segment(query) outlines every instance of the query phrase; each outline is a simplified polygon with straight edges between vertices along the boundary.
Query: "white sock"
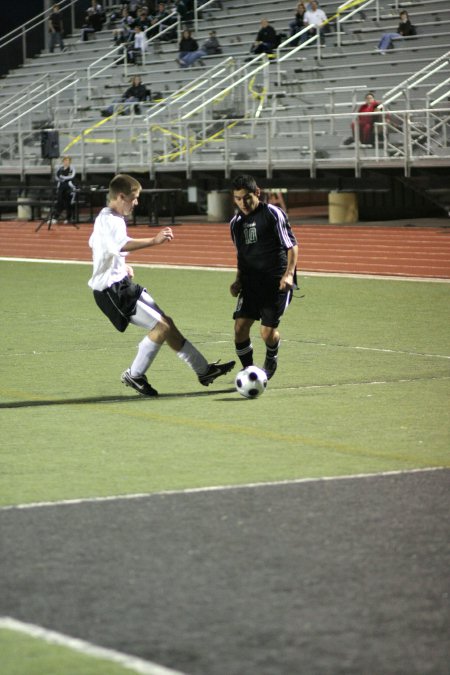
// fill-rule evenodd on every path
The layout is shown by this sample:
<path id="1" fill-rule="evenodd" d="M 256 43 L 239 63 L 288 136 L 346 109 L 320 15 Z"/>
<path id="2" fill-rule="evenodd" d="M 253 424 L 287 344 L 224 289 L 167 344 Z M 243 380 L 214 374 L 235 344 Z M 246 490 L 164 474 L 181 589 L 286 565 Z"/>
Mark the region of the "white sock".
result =
<path id="1" fill-rule="evenodd" d="M 145 336 L 138 346 L 138 352 L 130 368 L 130 372 L 133 377 L 138 377 L 144 375 L 157 355 L 161 346 L 161 344 L 154 342 L 147 336 Z"/>
<path id="2" fill-rule="evenodd" d="M 177 352 L 177 356 L 193 369 L 197 375 L 201 375 L 205 374 L 208 368 L 208 363 L 204 356 L 186 339 L 181 349 Z"/>

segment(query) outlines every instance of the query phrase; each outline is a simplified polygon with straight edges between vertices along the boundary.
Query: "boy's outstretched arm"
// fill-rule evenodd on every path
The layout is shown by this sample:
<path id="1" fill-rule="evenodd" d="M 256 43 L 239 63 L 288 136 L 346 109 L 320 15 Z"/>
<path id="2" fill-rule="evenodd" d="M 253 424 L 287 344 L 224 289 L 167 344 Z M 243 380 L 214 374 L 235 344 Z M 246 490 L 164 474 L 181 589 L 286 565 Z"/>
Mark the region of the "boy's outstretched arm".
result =
<path id="1" fill-rule="evenodd" d="M 145 248 L 164 243 L 167 241 L 171 241 L 174 237 L 172 230 L 169 226 L 160 231 L 153 237 L 149 238 L 135 239 L 131 239 L 127 241 L 121 249 L 122 252 L 129 252 Z"/>

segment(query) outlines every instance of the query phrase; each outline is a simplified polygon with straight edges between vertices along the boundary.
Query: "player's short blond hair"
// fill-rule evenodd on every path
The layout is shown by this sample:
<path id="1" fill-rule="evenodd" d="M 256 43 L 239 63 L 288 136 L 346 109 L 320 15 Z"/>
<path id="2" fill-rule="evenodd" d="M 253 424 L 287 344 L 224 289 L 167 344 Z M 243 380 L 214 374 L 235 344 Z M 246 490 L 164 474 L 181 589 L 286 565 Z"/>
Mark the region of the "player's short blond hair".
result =
<path id="1" fill-rule="evenodd" d="M 109 185 L 109 190 L 108 199 L 112 200 L 117 198 L 119 194 L 124 193 L 127 197 L 131 197 L 132 195 L 141 191 L 142 187 L 138 180 L 127 174 L 117 174 L 111 181 Z"/>

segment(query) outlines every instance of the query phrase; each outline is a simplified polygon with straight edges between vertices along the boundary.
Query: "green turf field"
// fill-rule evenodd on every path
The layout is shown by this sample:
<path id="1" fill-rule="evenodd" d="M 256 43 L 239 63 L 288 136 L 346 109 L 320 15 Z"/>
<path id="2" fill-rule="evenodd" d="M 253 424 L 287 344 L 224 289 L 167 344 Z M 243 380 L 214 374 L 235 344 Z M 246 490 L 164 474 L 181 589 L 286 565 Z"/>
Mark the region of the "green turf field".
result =
<path id="1" fill-rule="evenodd" d="M 96 307 L 86 283 L 91 267 L 83 265 L 0 262 L 2 296 L 0 414 L 1 426 L 0 506 L 209 486 L 242 484 L 450 465 L 449 401 L 450 395 L 449 284 L 371 279 L 305 277 L 281 326 L 283 340 L 279 368 L 263 397 L 254 401 L 243 400 L 233 389 L 234 372 L 208 388 L 201 387 L 192 373 L 164 346 L 148 377 L 162 395 L 156 400 L 143 399 L 121 384 L 120 375 L 132 359 L 142 332 L 131 326 L 125 334 L 117 333 Z M 234 358 L 231 316 L 235 302 L 227 292 L 233 273 L 136 268 L 138 282 L 147 286 L 167 313 L 174 317 L 179 327 L 212 360 Z M 5 675 L 95 675 L 131 672 L 121 665 L 0 627 L 0 648 Z M 261 340 L 254 334 L 256 362 L 261 365 L 264 357 Z"/>
<path id="2" fill-rule="evenodd" d="M 2 670 L 5 675 L 52 675 L 68 674 L 73 675 L 129 675 L 129 669 L 113 662 L 89 655 L 79 653 L 65 646 L 49 644 L 39 639 L 0 627 L 0 651 L 2 655 Z"/>
<path id="3" fill-rule="evenodd" d="M 450 375 L 450 284 L 393 280 L 310 277 L 301 278 L 301 288 L 283 320 L 279 370 L 261 399 L 246 401 L 233 390 L 235 371 L 208 388 L 201 387 L 191 371 L 165 346 L 148 376 L 161 395 L 157 400 L 143 399 L 120 383 L 120 374 L 130 363 L 143 332 L 132 325 L 125 334 L 118 334 L 96 307 L 87 284 L 90 266 L 10 262 L 0 262 L 2 295 L 0 412 L 2 437 L 0 491 L 2 505 L 224 485 L 450 465 L 449 403 Z M 233 272 L 136 268 L 136 277 L 209 360 L 234 358 L 231 318 L 234 302 L 228 291 Z M 256 363 L 261 364 L 264 357 L 261 339 L 254 333 Z"/>

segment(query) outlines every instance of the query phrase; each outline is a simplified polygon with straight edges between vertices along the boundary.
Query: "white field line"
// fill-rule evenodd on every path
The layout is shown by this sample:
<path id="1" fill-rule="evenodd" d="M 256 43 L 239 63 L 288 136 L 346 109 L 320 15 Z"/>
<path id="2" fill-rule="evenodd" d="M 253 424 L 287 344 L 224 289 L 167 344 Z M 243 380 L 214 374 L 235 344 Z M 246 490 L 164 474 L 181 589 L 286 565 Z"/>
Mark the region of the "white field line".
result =
<path id="1" fill-rule="evenodd" d="M 379 275 L 359 273 L 316 272 L 300 271 L 297 273 L 300 277 L 305 276 L 354 278 L 359 279 L 389 280 L 396 281 L 412 281 L 438 283 L 450 283 L 450 278 L 389 275 Z M 213 271 L 228 272 L 234 270 L 235 266 L 224 267 L 220 267 L 184 265 L 133 263 L 133 267 L 151 268 L 158 269 L 175 269 L 205 271 Z M 27 258 L 0 257 L 0 261 L 12 262 L 59 264 L 93 265 L 91 261 L 37 259 Z"/>
<path id="2" fill-rule="evenodd" d="M 315 483 L 346 480 L 365 479 L 433 472 L 448 470 L 450 467 L 440 466 L 379 472 L 333 476 L 315 477 L 243 484 L 239 485 L 226 485 L 210 486 L 177 490 L 165 490 L 157 492 L 128 494 L 100 497 L 93 497 L 47 502 L 39 502 L 5 506 L 0 507 L 0 511 L 21 510 L 44 507 L 65 506 L 116 501 L 123 501 L 148 498 L 152 497 L 186 495 L 204 493 L 247 489 L 297 485 L 308 483 Z"/>
<path id="3" fill-rule="evenodd" d="M 343 345 L 331 343 L 326 343 L 310 341 L 300 341 L 302 344 L 310 346 L 316 346 L 330 348 L 354 350 L 376 352 L 394 354 L 400 354 L 410 356 L 417 356 L 435 358 L 450 359 L 450 355 L 435 354 L 402 350 L 397 350 L 386 348 L 367 347 L 354 345 Z M 282 341 L 288 343 L 288 339 Z"/>
<path id="4" fill-rule="evenodd" d="M 299 343 L 306 346 L 350 350 L 374 352 L 398 355 L 415 356 L 450 360 L 450 355 L 435 354 L 423 352 L 417 352 L 402 350 L 397 350 L 386 348 L 367 347 L 354 345 L 346 345 L 309 341 L 296 340 L 292 341 L 287 338 L 282 341 L 287 344 L 291 342 Z M 70 350 L 62 348 L 58 350 L 34 350 L 31 352 L 20 352 L 8 353 L 8 357 L 17 357 L 33 355 L 43 355 L 51 353 L 63 353 L 67 351 L 74 352 L 93 352 L 92 348 L 86 347 L 87 348 L 70 349 Z M 216 345 L 229 344 L 229 339 L 219 340 L 219 339 L 207 341 L 209 345 Z M 101 352 L 111 351 L 111 347 L 97 347 L 94 351 Z M 415 377 L 410 380 L 394 380 L 397 381 L 415 381 Z M 371 382 L 361 382 L 358 384 L 370 384 Z M 319 386 L 331 386 L 329 385 L 316 385 Z M 200 344 L 198 339 L 196 343 Z M 304 388 L 303 386 L 296 388 Z"/>
<path id="5" fill-rule="evenodd" d="M 110 649 L 100 647 L 86 641 L 71 637 L 61 633 L 46 629 L 40 626 L 16 620 L 9 617 L 0 617 L 0 628 L 23 633 L 33 638 L 44 641 L 49 644 L 56 645 L 67 648 L 80 653 L 86 656 L 109 661 L 118 664 L 131 671 L 143 675 L 185 675 L 179 671 L 173 670 L 148 661 Z"/>
<path id="6" fill-rule="evenodd" d="M 446 380 L 450 379 L 450 375 L 434 376 L 429 377 L 425 375 L 413 378 L 402 378 L 391 380 L 357 381 L 359 382 L 346 382 L 304 385 L 296 386 L 271 387 L 271 390 L 290 391 L 295 391 L 319 389 L 328 389 L 344 387 L 354 387 L 399 384 L 429 381 Z"/>

